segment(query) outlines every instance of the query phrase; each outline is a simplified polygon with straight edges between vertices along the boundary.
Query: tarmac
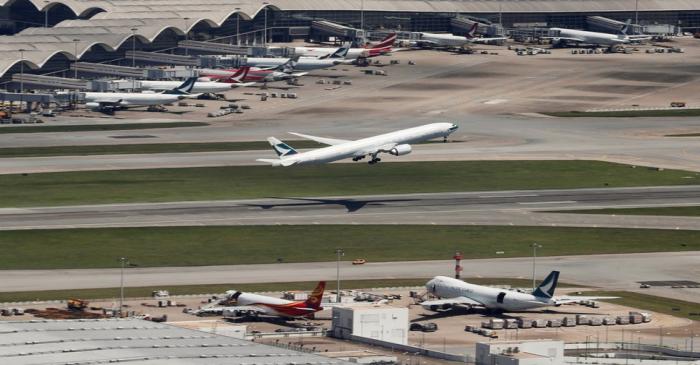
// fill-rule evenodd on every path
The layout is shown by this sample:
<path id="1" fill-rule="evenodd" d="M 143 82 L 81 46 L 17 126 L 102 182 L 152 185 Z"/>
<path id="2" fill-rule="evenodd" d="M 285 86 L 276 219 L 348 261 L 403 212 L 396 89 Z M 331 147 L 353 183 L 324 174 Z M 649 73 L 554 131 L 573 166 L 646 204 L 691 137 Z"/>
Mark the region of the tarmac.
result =
<path id="1" fill-rule="evenodd" d="M 537 277 L 543 277 L 551 270 L 561 270 L 563 282 L 599 287 L 606 290 L 639 290 L 639 281 L 652 281 L 693 280 L 700 277 L 700 252 L 675 252 L 549 257 L 537 257 Z M 336 262 L 315 262 L 311 263 L 297 263 L 188 267 L 129 268 L 125 274 L 125 286 L 187 285 L 223 283 L 253 283 L 328 280 L 336 277 Z M 6 270 L 2 272 L 3 280 L 1 292 L 118 287 L 120 282 L 120 269 L 67 269 L 63 270 Z M 352 265 L 348 260 L 340 263 L 341 279 L 416 278 L 427 278 L 437 275 L 454 275 L 454 260 L 434 260 L 428 261 L 367 263 L 363 265 Z M 500 277 L 531 278 L 533 261 L 531 257 L 515 258 L 463 260 L 463 277 Z M 683 289 L 657 288 L 655 294 L 687 300 L 700 301 L 700 289 Z"/>
<path id="2" fill-rule="evenodd" d="M 231 225 L 314 224 L 426 224 L 559 226 L 676 229 L 700 230 L 700 217 L 635 216 L 604 214 L 551 213 L 550 211 L 604 208 L 623 208 L 700 205 L 700 185 L 655 187 L 533 190 L 465 192 L 334 197 L 316 197 L 304 198 L 286 197 L 246 200 L 119 204 L 56 207 L 16 208 L 0 208 L 0 230 L 153 226 Z"/>

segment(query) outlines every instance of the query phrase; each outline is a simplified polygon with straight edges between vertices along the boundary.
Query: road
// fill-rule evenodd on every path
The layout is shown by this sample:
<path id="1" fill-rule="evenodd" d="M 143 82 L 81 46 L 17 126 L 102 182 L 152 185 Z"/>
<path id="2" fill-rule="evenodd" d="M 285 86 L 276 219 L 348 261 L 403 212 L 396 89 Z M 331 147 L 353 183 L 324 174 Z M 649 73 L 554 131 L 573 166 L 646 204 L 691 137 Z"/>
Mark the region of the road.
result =
<path id="1" fill-rule="evenodd" d="M 657 253 L 552 257 L 541 257 L 537 259 L 538 277 L 543 277 L 551 270 L 562 270 L 561 280 L 569 283 L 597 286 L 611 290 L 629 290 L 638 289 L 640 281 L 677 280 L 697 280 L 700 276 L 700 252 L 680 252 L 676 253 Z M 296 263 L 222 266 L 142 268 L 128 268 L 125 281 L 127 286 L 188 285 L 193 284 L 285 282 L 301 281 L 332 280 L 336 277 L 336 262 L 318 262 L 314 263 Z M 14 270 L 2 271 L 2 281 L 0 291 L 21 291 L 119 287 L 120 269 L 72 269 L 68 270 Z M 341 264 L 342 279 L 413 278 L 425 278 L 437 275 L 453 275 L 453 260 L 371 263 L 356 267 L 347 262 Z M 531 278 L 532 258 L 493 259 L 463 260 L 463 277 L 506 277 Z M 670 295 L 682 296 L 686 299 L 700 300 L 700 289 L 669 290 Z"/>
<path id="2" fill-rule="evenodd" d="M 306 198 L 272 198 L 249 200 L 119 204 L 59 207 L 13 208 L 0 208 L 0 230 L 31 229 L 146 226 L 303 224 L 461 224 L 614 227 L 700 230 L 700 217 L 631 216 L 553 213 L 547 211 L 560 210 L 623 207 L 700 205 L 700 186 L 690 186 L 506 191 L 416 194 Z"/>

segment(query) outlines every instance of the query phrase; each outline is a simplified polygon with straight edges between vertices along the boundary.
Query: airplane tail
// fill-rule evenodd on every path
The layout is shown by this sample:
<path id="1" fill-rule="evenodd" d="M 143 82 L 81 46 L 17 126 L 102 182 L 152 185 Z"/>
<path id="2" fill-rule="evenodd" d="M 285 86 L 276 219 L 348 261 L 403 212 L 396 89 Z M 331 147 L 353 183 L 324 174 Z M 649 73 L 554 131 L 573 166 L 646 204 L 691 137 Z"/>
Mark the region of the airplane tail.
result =
<path id="1" fill-rule="evenodd" d="M 310 308 L 319 309 L 321 306 L 322 299 L 326 283 L 325 281 L 320 281 L 316 287 L 305 302 L 305 305 Z"/>
<path id="2" fill-rule="evenodd" d="M 250 66 L 241 66 L 235 73 L 228 78 L 229 83 L 230 82 L 237 83 L 242 83 L 245 78 L 248 74 L 250 70 Z"/>
<path id="3" fill-rule="evenodd" d="M 477 29 L 478 31 L 478 25 L 480 25 L 476 22 L 475 22 L 465 36 L 470 39 L 473 38 L 475 38 L 476 34 Z"/>
<path id="4" fill-rule="evenodd" d="M 397 38 L 397 34 L 395 33 L 391 33 L 386 37 L 379 43 L 369 48 L 372 49 L 382 49 L 386 48 L 391 47 L 393 46 Z"/>
<path id="5" fill-rule="evenodd" d="M 620 31 L 620 35 L 627 35 L 628 30 L 631 24 L 631 19 L 628 19 L 625 24 L 621 27 Z"/>
<path id="6" fill-rule="evenodd" d="M 289 156 L 299 153 L 295 149 L 278 139 L 274 137 L 269 137 L 267 140 L 280 158 Z"/>
<path id="7" fill-rule="evenodd" d="M 163 94 L 167 94 L 186 95 L 190 94 L 190 93 L 194 86 L 196 81 L 197 81 L 198 77 L 191 77 L 187 79 L 179 86 L 170 90 L 164 91 Z"/>
<path id="8" fill-rule="evenodd" d="M 288 61 L 281 65 L 276 68 L 277 71 L 280 71 L 285 73 L 289 73 L 293 72 L 297 62 L 300 56 L 296 56 L 291 58 Z"/>
<path id="9" fill-rule="evenodd" d="M 336 59 L 341 58 L 341 59 L 345 58 L 350 48 L 350 44 L 346 44 L 341 47 L 331 54 L 318 58 L 321 59 Z"/>
<path id="10" fill-rule="evenodd" d="M 537 297 L 548 298 L 552 298 L 557 285 L 558 280 L 559 276 L 559 271 L 552 271 L 538 287 L 534 290 L 532 294 Z"/>

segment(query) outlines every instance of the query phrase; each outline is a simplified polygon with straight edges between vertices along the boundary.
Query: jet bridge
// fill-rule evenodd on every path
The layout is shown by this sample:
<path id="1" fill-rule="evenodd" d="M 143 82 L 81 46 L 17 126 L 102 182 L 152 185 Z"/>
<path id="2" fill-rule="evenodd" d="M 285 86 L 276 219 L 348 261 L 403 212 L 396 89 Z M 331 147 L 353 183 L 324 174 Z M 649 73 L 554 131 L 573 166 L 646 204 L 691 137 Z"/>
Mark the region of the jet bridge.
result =
<path id="1" fill-rule="evenodd" d="M 77 70 L 78 72 L 101 75 L 105 75 L 134 78 L 143 78 L 147 76 L 147 71 L 142 68 L 137 68 L 113 65 L 97 63 L 77 62 L 70 65 L 71 70 Z"/>
<path id="2" fill-rule="evenodd" d="M 314 33 L 326 36 L 331 36 L 340 37 L 348 39 L 353 39 L 364 38 L 364 30 L 358 29 L 343 25 L 324 20 L 317 20 L 312 22 L 311 28 Z"/>
<path id="3" fill-rule="evenodd" d="M 178 42 L 178 47 L 193 50 L 211 53 L 220 54 L 249 55 L 250 53 L 250 47 L 241 46 L 225 44 L 226 43 L 207 42 L 188 40 Z"/>
<path id="4" fill-rule="evenodd" d="M 586 20 L 588 27 L 591 31 L 598 31 L 608 33 L 615 34 L 619 33 L 622 28 L 625 24 L 625 22 L 620 21 L 600 16 L 587 16 Z M 643 34 L 643 30 L 641 25 L 635 24 L 631 24 L 626 34 Z"/>
<path id="5" fill-rule="evenodd" d="M 199 66 L 200 63 L 198 59 L 190 56 L 176 55 L 164 53 L 160 53 L 141 51 L 130 51 L 132 50 L 126 52 L 125 57 L 127 59 L 135 59 L 140 61 L 144 61 L 155 64 L 172 65 Z"/>
<path id="6" fill-rule="evenodd" d="M 85 80 L 50 76 L 46 76 L 30 74 L 12 74 L 12 81 L 16 83 L 22 83 L 25 85 L 33 85 L 40 89 L 87 89 L 89 82 Z"/>

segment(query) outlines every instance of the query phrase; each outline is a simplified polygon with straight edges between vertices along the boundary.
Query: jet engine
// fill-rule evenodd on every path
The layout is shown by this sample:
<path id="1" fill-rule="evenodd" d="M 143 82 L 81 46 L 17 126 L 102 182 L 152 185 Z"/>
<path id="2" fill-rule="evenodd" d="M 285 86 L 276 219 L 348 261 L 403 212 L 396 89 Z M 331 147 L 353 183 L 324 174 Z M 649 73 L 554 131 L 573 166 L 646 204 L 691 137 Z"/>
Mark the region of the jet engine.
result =
<path id="1" fill-rule="evenodd" d="M 402 156 L 411 153 L 412 149 L 410 145 L 408 144 L 402 144 L 396 146 L 390 150 L 389 151 L 390 154 L 397 156 Z"/>

